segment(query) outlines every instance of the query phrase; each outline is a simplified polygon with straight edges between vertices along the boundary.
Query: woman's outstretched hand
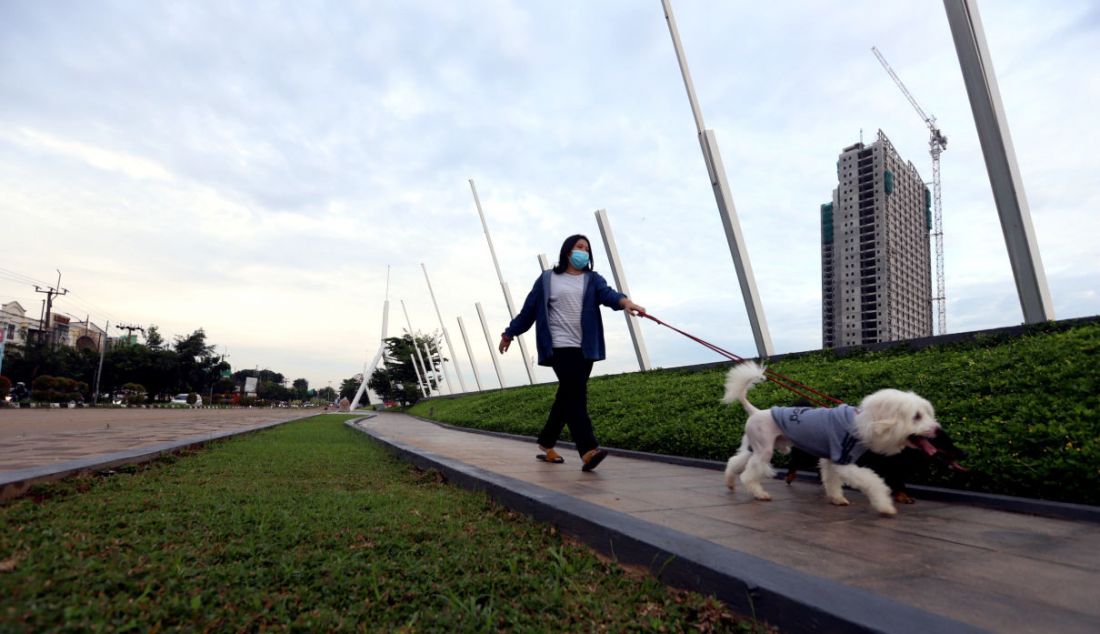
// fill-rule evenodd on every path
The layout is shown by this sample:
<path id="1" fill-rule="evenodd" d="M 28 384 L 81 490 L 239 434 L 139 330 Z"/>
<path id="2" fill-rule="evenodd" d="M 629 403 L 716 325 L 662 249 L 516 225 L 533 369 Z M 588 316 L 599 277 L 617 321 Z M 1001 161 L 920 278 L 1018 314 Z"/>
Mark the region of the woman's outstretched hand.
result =
<path id="1" fill-rule="evenodd" d="M 630 300 L 629 298 L 625 298 L 620 302 L 620 306 L 634 316 L 642 316 L 646 314 L 646 309 Z"/>
<path id="2" fill-rule="evenodd" d="M 513 339 L 505 335 L 502 335 L 501 340 L 498 347 L 500 353 L 502 354 L 506 352 L 510 346 L 511 340 Z"/>

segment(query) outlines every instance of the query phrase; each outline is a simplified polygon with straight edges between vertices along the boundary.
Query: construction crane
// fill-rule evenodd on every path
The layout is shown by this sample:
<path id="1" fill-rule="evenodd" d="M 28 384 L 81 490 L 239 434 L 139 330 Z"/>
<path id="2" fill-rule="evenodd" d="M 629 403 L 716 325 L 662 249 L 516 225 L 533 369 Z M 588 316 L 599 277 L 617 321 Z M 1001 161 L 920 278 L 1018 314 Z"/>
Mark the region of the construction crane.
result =
<path id="1" fill-rule="evenodd" d="M 873 46 L 871 50 L 884 68 L 930 130 L 929 144 L 932 161 L 933 199 L 933 228 L 932 235 L 934 240 L 936 267 L 936 295 L 932 300 L 936 306 L 938 331 L 941 335 L 946 333 L 946 316 L 944 270 L 942 215 L 941 194 L 940 156 L 947 146 L 947 138 L 936 125 L 936 120 L 934 116 L 926 114 L 878 49 Z"/>

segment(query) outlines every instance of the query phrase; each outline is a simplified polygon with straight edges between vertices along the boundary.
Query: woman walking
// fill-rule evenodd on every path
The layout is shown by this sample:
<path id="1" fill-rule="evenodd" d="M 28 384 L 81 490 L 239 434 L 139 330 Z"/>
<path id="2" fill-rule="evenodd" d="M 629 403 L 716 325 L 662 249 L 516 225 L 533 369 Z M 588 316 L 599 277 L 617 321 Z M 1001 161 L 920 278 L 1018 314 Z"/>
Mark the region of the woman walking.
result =
<path id="1" fill-rule="evenodd" d="M 594 362 L 606 358 L 600 305 L 642 316 L 646 310 L 608 285 L 605 279 L 594 271 L 589 240 L 583 234 L 569 236 L 562 244 L 557 265 L 536 280 L 520 312 L 502 333 L 499 349 L 502 354 L 507 351 L 513 338 L 527 331 L 534 323 L 539 365 L 552 367 L 560 383 L 546 423 L 538 437 L 539 460 L 560 464 L 565 461 L 554 449 L 564 425 L 568 425 L 582 462 L 582 470 L 591 472 L 607 455 L 607 451 L 599 448 L 587 409 L 587 384 Z"/>

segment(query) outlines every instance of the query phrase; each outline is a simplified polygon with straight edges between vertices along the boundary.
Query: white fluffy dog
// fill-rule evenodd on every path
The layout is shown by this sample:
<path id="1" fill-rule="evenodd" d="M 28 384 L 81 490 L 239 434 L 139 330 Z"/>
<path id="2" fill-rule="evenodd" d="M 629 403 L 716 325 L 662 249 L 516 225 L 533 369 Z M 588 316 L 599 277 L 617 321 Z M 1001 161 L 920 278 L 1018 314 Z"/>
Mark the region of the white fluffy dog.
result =
<path id="1" fill-rule="evenodd" d="M 761 479 L 774 477 L 775 472 L 770 463 L 774 450 L 788 453 L 792 445 L 820 458 L 821 477 L 827 497 L 835 505 L 849 505 L 841 487 L 846 484 L 864 493 L 875 510 L 885 515 L 896 514 L 889 487 L 875 471 L 855 464 L 862 454 L 868 452 L 886 455 L 898 454 L 907 446 L 913 446 L 919 437 L 933 437 L 939 429 L 932 405 L 925 399 L 913 393 L 890 389 L 880 390 L 864 398 L 859 407 L 844 405 L 833 408 L 777 407 L 760 411 L 748 401 L 747 394 L 753 385 L 766 379 L 763 367 L 751 362 L 745 362 L 732 368 L 727 377 L 724 403 L 740 402 L 748 414 L 740 449 L 729 459 L 725 472 L 725 482 L 729 489 L 734 490 L 737 476 L 757 500 L 771 500 L 770 496 L 761 485 Z"/>

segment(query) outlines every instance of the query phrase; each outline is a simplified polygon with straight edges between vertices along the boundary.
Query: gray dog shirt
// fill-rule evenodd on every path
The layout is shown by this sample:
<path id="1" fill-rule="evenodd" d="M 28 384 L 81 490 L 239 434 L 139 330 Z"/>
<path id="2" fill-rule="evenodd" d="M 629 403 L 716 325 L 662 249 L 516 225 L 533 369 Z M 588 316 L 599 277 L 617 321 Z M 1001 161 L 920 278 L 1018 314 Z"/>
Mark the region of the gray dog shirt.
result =
<path id="1" fill-rule="evenodd" d="M 795 447 L 819 458 L 826 458 L 836 464 L 844 465 L 857 461 L 868 449 L 858 438 L 854 421 L 858 409 L 849 405 L 841 405 L 834 408 L 784 407 L 772 407 L 770 413 L 782 432 Z"/>

